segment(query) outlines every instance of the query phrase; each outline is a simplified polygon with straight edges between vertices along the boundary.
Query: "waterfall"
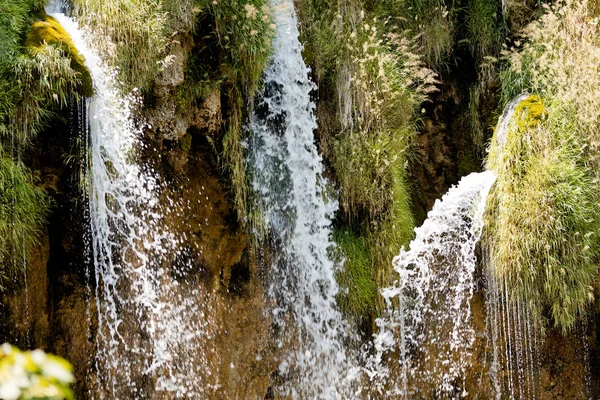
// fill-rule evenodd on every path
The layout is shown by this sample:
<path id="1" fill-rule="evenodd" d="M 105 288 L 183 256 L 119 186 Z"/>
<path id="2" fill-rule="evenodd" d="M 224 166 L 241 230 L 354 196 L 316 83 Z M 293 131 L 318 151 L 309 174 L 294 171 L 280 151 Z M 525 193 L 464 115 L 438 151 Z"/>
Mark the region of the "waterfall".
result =
<path id="1" fill-rule="evenodd" d="M 376 361 L 380 368 L 371 374 L 378 389 L 386 397 L 398 396 L 403 398 L 426 397 L 460 397 L 466 395 L 462 379 L 471 362 L 471 348 L 475 339 L 475 332 L 470 323 L 471 311 L 470 302 L 474 292 L 476 260 L 475 249 L 483 228 L 483 214 L 488 193 L 495 180 L 495 174 L 488 172 L 474 173 L 464 178 L 441 199 L 436 202 L 423 225 L 415 230 L 416 237 L 410 244 L 410 250 L 404 250 L 394 259 L 393 264 L 398 277 L 392 286 L 383 289 L 382 293 L 388 304 L 386 315 L 377 321 L 380 331 L 375 337 Z M 383 361 L 394 351 L 399 359 L 386 365 Z"/>
<path id="2" fill-rule="evenodd" d="M 278 371 L 286 381 L 282 390 L 293 398 L 330 399 L 343 398 L 351 361 L 343 342 L 348 336 L 349 327 L 344 321 L 334 299 L 339 290 L 335 278 L 335 266 L 328 256 L 328 248 L 333 245 L 331 237 L 331 219 L 337 208 L 336 202 L 328 199 L 321 158 L 315 146 L 313 132 L 317 126 L 311 92 L 316 88 L 309 78 L 309 71 L 302 58 L 297 22 L 292 0 L 285 0 L 275 4 L 277 31 L 273 43 L 274 55 L 264 74 L 264 94 L 258 102 L 251 123 L 252 136 L 249 145 L 249 162 L 252 172 L 252 185 L 265 226 L 273 243 L 274 255 L 269 264 L 269 300 L 273 303 L 272 314 L 279 336 L 279 345 L 285 352 Z"/>
<path id="3" fill-rule="evenodd" d="M 468 396 L 466 377 L 470 369 L 475 363 L 473 349 L 476 339 L 476 332 L 472 319 L 472 303 L 477 286 L 476 275 L 477 258 L 475 251 L 483 229 L 483 217 L 488 194 L 496 179 L 494 172 L 487 171 L 466 176 L 434 205 L 423 225 L 415 230 L 416 238 L 410 243 L 409 250 L 404 250 L 392 261 L 398 278 L 391 286 L 382 290 L 388 309 L 376 322 L 380 329 L 374 338 L 374 355 L 368 360 L 366 371 L 370 377 L 376 393 L 385 397 L 412 398 L 416 397 L 459 398 Z M 482 260 L 485 289 L 486 330 L 493 361 L 486 366 L 492 392 L 496 398 L 534 398 L 538 365 L 536 351 L 539 332 L 534 325 L 527 306 L 508 299 L 505 283 L 496 281 L 495 274 L 484 247 Z M 502 147 L 506 141 L 510 121 L 517 107 L 530 94 L 524 93 L 509 102 L 498 122 L 495 139 Z"/>
<path id="4" fill-rule="evenodd" d="M 140 147 L 142 130 L 133 121 L 132 110 L 138 100 L 135 96 L 127 97 L 120 94 L 114 72 L 107 68 L 93 49 L 91 33 L 84 34 L 73 20 L 60 13 L 61 5 L 54 3 L 49 10 L 71 36 L 76 47 L 84 57 L 92 77 L 95 93 L 82 108 L 85 140 L 89 142 L 89 158 L 85 174 L 93 256 L 96 308 L 98 319 L 95 345 L 97 350 L 96 364 L 98 386 L 90 396 L 94 398 L 119 399 L 152 397 L 152 393 L 164 391 L 180 398 L 201 398 L 211 385 L 202 379 L 211 372 L 200 342 L 210 339 L 204 333 L 210 321 L 206 320 L 197 300 L 202 297 L 197 288 L 179 289 L 180 283 L 168 272 L 167 255 L 171 259 L 180 251 L 177 238 L 165 228 L 164 215 L 177 211 L 176 206 L 168 207 L 161 206 L 161 187 L 152 168 L 139 165 L 135 155 Z"/>

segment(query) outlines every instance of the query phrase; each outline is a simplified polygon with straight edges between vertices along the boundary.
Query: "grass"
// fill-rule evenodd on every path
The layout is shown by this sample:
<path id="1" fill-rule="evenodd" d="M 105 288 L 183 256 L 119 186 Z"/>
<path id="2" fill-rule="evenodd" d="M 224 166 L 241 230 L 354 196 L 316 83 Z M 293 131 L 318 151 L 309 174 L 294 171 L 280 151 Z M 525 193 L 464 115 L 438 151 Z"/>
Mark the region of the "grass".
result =
<path id="1" fill-rule="evenodd" d="M 496 0 L 472 0 L 468 2 L 466 10 L 467 17 L 466 18 L 467 34 L 471 51 L 474 56 L 477 60 L 481 61 L 486 57 L 498 57 L 505 37 L 508 32 L 503 20 L 502 11 L 502 1 Z"/>
<path id="2" fill-rule="evenodd" d="M 36 187 L 31 173 L 18 158 L 14 159 L 8 155 L 19 155 L 32 144 L 36 136 L 56 114 L 61 109 L 80 93 L 89 95 L 91 86 L 88 73 L 83 66 L 83 60 L 72 44 L 69 37 L 55 20 L 45 15 L 42 9 L 46 1 L 32 0 L 0 0 L 0 265 L 0 276 L 5 276 L 9 269 L 24 265 L 23 261 L 31 248 L 35 244 L 48 212 L 48 200 L 43 191 Z"/>
<path id="3" fill-rule="evenodd" d="M 153 0 L 148 1 L 144 0 L 74 0 L 72 4 L 74 13 L 78 16 L 79 22 L 93 28 L 95 44 L 102 53 L 105 62 L 114 67 L 118 67 L 123 89 L 128 92 L 135 87 L 143 90 L 149 88 L 152 82 L 159 75 L 161 63 L 168 55 L 168 49 L 174 39 L 169 36 L 175 32 L 168 30 L 173 19 L 178 20 L 180 16 L 169 14 L 164 8 L 163 1 Z"/>
<path id="4" fill-rule="evenodd" d="M 406 177 L 412 139 L 416 129 L 416 116 L 420 105 L 434 89 L 435 79 L 432 71 L 426 67 L 412 34 L 404 31 L 399 24 L 403 22 L 397 6 L 402 2 L 327 1 L 323 2 L 308 0 L 300 5 L 301 33 L 306 44 L 304 56 L 313 67 L 321 97 L 332 100 L 334 113 L 326 117 L 336 119 L 336 123 L 326 122 L 334 128 L 320 130 L 320 141 L 325 157 L 333 167 L 340 189 L 340 201 L 342 212 L 337 219 L 343 230 L 346 240 L 340 247 L 348 247 L 351 272 L 338 278 L 342 287 L 352 287 L 348 280 L 356 276 L 355 287 L 362 287 L 367 270 L 376 287 L 382 287 L 389 283 L 391 272 L 391 260 L 412 237 L 414 224 L 410 204 L 410 192 Z M 352 299 L 340 298 L 345 308 L 357 308 L 351 314 L 364 316 L 365 311 Z M 376 293 L 369 306 L 370 313 L 375 314 L 380 302 Z M 360 260 L 361 275 L 355 271 L 354 259 Z"/>
<path id="5" fill-rule="evenodd" d="M 42 18 L 34 22 L 26 36 L 25 46 L 32 55 L 42 54 L 41 61 L 44 53 L 51 47 L 59 50 L 63 53 L 62 55 L 70 59 L 70 68 L 75 71 L 78 75 L 76 79 L 68 79 L 69 82 L 76 80 L 78 84 L 76 89 L 82 96 L 89 97 L 93 96 L 93 90 L 92 79 L 89 71 L 85 66 L 85 59 L 76 48 L 72 40 L 68 34 L 56 19 L 42 12 L 37 14 Z M 50 71 L 47 67 L 44 72 L 53 72 L 54 77 L 62 74 L 57 71 Z M 63 91 L 55 90 L 55 93 L 64 93 Z M 58 57 L 54 56 L 55 60 Z"/>
<path id="6" fill-rule="evenodd" d="M 546 7 L 544 16 L 526 29 L 527 41 L 520 49 L 509 52 L 505 55 L 509 63 L 501 75 L 505 99 L 524 90 L 535 93 L 519 105 L 511 123 L 506 145 L 502 150 L 493 141 L 488 164 L 499 176 L 490 199 L 489 213 L 491 257 L 497 275 L 509 288 L 513 297 L 527 301 L 538 316 L 566 332 L 585 314 L 595 295 L 592 287 L 597 278 L 598 268 L 600 216 L 598 206 L 600 198 L 600 144 L 597 138 L 597 128 L 600 121 L 600 78 L 596 72 L 600 61 L 600 31 L 590 18 L 586 2 L 568 1 L 554 8 Z"/>
<path id="7" fill-rule="evenodd" d="M 428 66 L 432 68 L 442 67 L 449 59 L 453 51 L 458 25 L 458 10 L 454 1 L 434 0 L 394 0 L 390 1 L 374 1 L 374 9 L 377 15 L 384 19 L 389 18 L 391 23 L 396 25 L 399 30 L 410 30 L 416 38 L 419 50 Z"/>
<path id="8" fill-rule="evenodd" d="M 34 185 L 30 174 L 23 164 L 4 157 L 0 157 L 0 264 L 5 268 L 0 270 L 0 278 L 5 276 L 6 268 L 15 268 L 23 265 L 22 261 L 27 255 L 32 246 L 37 242 L 40 229 L 45 221 L 48 210 L 48 201 L 43 191 Z"/>
<path id="9" fill-rule="evenodd" d="M 343 262 L 342 268 L 337 272 L 337 280 L 340 286 L 340 293 L 338 296 L 338 303 L 342 312 L 356 320 L 368 320 L 371 315 L 375 312 L 377 304 L 377 287 L 371 264 L 371 259 L 370 248 L 364 239 L 357 236 L 349 230 L 338 230 L 334 232 L 334 240 L 337 246 L 335 257 L 339 262 Z"/>

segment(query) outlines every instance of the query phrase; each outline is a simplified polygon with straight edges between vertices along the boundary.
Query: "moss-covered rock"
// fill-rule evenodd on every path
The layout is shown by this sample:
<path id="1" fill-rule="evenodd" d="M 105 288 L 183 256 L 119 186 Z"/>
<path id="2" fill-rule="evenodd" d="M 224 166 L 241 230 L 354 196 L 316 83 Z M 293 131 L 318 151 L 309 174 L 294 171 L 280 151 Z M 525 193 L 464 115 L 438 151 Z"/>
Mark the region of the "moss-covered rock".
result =
<path id="1" fill-rule="evenodd" d="M 546 113 L 543 102 L 540 96 L 536 95 L 531 95 L 519 103 L 515 109 L 515 115 L 518 119 L 518 125 L 520 130 L 523 131 L 538 126 L 542 120 L 546 118 Z"/>
<path id="2" fill-rule="evenodd" d="M 43 50 L 44 46 L 53 46 L 62 50 L 71 60 L 71 68 L 79 73 L 79 77 L 80 81 L 77 86 L 77 92 L 83 96 L 90 97 L 94 93 L 91 75 L 85 64 L 85 57 L 78 51 L 69 35 L 56 19 L 43 12 L 38 13 L 38 14 L 38 20 L 34 22 L 26 36 L 25 44 L 26 48 L 34 54 L 39 51 Z"/>

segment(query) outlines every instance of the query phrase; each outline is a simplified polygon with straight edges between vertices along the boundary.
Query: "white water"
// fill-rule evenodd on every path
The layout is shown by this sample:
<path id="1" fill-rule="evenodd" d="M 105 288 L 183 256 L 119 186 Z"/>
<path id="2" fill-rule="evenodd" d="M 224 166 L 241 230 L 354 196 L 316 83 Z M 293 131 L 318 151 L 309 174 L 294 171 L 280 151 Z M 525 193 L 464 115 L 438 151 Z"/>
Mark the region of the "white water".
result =
<path id="1" fill-rule="evenodd" d="M 394 269 L 399 276 L 392 286 L 381 290 L 387 302 L 387 315 L 377 321 L 380 330 L 375 339 L 375 370 L 370 374 L 379 392 L 387 398 L 412 398 L 417 395 L 439 397 L 460 397 L 465 395 L 463 379 L 466 371 L 470 364 L 471 348 L 475 340 L 475 332 L 470 323 L 472 298 L 475 286 L 474 274 L 476 266 L 475 247 L 481 235 L 483 224 L 483 214 L 488 193 L 495 180 L 493 172 L 472 173 L 464 178 L 441 199 L 436 202 L 423 225 L 415 230 L 416 237 L 410 244 L 410 250 L 403 251 L 394 260 Z M 399 359 L 386 366 L 383 360 L 392 352 L 397 352 Z"/>
<path id="2" fill-rule="evenodd" d="M 471 318 L 471 303 L 476 286 L 475 274 L 477 261 L 475 250 L 483 229 L 483 215 L 488 194 L 496 178 L 492 171 L 470 174 L 435 204 L 423 226 L 415 230 L 416 237 L 410 244 L 410 250 L 404 250 L 394 260 L 394 268 L 399 277 L 391 287 L 381 290 L 387 301 L 387 313 L 377 321 L 380 330 L 374 339 L 375 353 L 367 369 L 376 392 L 385 397 L 412 398 L 416 396 L 441 398 L 460 398 L 469 395 L 466 389 L 465 375 L 475 362 L 472 348 L 477 337 Z M 490 388 L 496 398 L 535 398 L 538 363 L 535 352 L 539 333 L 531 319 L 526 306 L 509 300 L 506 294 L 506 284 L 496 281 L 494 271 L 487 257 L 483 257 L 485 271 L 488 345 L 492 348 L 492 359 L 488 369 Z M 519 103 L 530 95 L 524 93 L 509 102 L 497 125 L 496 139 L 500 146 L 505 144 L 511 119 Z"/>
<path id="3" fill-rule="evenodd" d="M 153 171 L 139 166 L 135 154 L 140 147 L 141 131 L 133 123 L 131 110 L 135 103 L 135 97 L 127 98 L 120 94 L 112 72 L 105 66 L 93 49 L 92 41 L 78 27 L 75 21 L 60 13 L 52 14 L 70 34 L 76 47 L 86 59 L 86 64 L 92 76 L 95 94 L 88 102 L 86 120 L 90 146 L 89 166 L 86 175 L 96 288 L 95 293 L 98 322 L 98 329 L 95 345 L 97 349 L 96 365 L 99 383 L 92 397 L 109 399 L 146 398 L 154 392 L 167 391 L 178 397 L 199 398 L 211 387 L 201 378 L 210 372 L 203 355 L 199 351 L 198 341 L 204 340 L 204 329 L 208 323 L 195 300 L 199 294 L 197 289 L 178 290 L 179 283 L 167 272 L 166 255 L 172 256 L 179 251 L 179 242 L 164 226 L 163 216 L 176 209 L 159 208 L 160 188 Z M 55 3 L 47 11 L 60 11 L 63 7 Z"/>
<path id="4" fill-rule="evenodd" d="M 272 314 L 279 331 L 279 345 L 286 353 L 280 363 L 279 371 L 286 381 L 283 391 L 296 399 L 329 399 L 344 398 L 351 361 L 343 343 L 349 329 L 337 307 L 335 299 L 338 289 L 335 277 L 335 266 L 328 256 L 328 249 L 331 245 L 331 219 L 338 205 L 327 198 L 322 162 L 315 145 L 313 132 L 317 126 L 314 113 L 315 105 L 310 95 L 315 86 L 309 79 L 309 71 L 302 58 L 295 13 L 292 0 L 285 0 L 275 4 L 277 31 L 273 44 L 274 54 L 265 74 L 265 89 L 252 120 L 252 135 L 249 160 L 253 174 L 252 185 L 267 228 L 275 247 L 275 258 L 269 267 L 271 284 L 268 293 L 274 304 Z"/>

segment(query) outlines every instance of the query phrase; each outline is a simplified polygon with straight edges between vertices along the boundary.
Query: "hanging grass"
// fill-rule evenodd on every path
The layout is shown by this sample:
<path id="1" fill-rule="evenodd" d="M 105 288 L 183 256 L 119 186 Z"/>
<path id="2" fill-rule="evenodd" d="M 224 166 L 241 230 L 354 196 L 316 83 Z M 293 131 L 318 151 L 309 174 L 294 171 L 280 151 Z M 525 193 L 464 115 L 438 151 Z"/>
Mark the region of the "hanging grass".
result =
<path id="1" fill-rule="evenodd" d="M 0 279 L 6 276 L 6 268 L 15 268 L 23 265 L 22 261 L 27 255 L 32 246 L 37 243 L 39 232 L 47 216 L 49 204 L 48 199 L 42 190 L 33 185 L 32 179 L 30 174 L 23 164 L 4 157 L 0 157 L 0 265 L 4 266 L 0 270 Z"/>
<path id="2" fill-rule="evenodd" d="M 376 288 L 388 285 L 392 268 L 392 258 L 412 239 L 414 223 L 410 203 L 410 189 L 406 178 L 412 139 L 416 131 L 416 119 L 419 106 L 435 89 L 436 80 L 432 71 L 424 63 L 441 61 L 453 40 L 453 28 L 443 7 L 406 9 L 407 1 L 324 1 L 308 0 L 300 5 L 301 32 L 306 43 L 304 56 L 313 67 L 321 96 L 331 103 L 335 122 L 327 121 L 332 127 L 324 129 L 322 123 L 319 137 L 322 151 L 334 170 L 339 186 L 341 212 L 338 221 L 345 226 L 335 237 L 347 257 L 348 269 L 338 277 L 341 287 L 348 291 L 338 299 L 343 306 L 359 310 L 358 314 L 369 312 L 372 316 L 382 304 L 376 290 L 363 310 L 355 304 L 363 291 L 353 288 L 372 287 L 364 284 L 367 280 Z M 408 13 L 430 13 L 427 17 L 439 18 L 434 26 L 423 20 L 405 18 Z M 436 33 L 416 37 L 406 30 L 410 27 L 432 28 Z M 429 55 L 422 57 L 425 42 L 427 42 Z"/>
<path id="3" fill-rule="evenodd" d="M 91 86 L 89 74 L 83 65 L 83 60 L 64 31 L 54 19 L 46 16 L 42 9 L 46 2 L 37 0 L 0 0 L 0 278 L 5 277 L 10 269 L 22 267 L 30 249 L 35 244 L 48 212 L 48 200 L 43 191 L 35 186 L 31 173 L 21 161 L 8 158 L 8 154 L 19 155 L 32 143 L 35 137 L 55 115 L 55 112 L 67 106 L 68 100 L 76 97 L 78 93 L 89 94 Z"/>
<path id="4" fill-rule="evenodd" d="M 34 56 L 42 55 L 38 58 L 42 64 L 47 59 L 52 57 L 58 58 L 52 54 L 48 57 L 44 57 L 49 46 L 61 50 L 64 56 L 70 59 L 70 67 L 79 75 L 73 80 L 77 81 L 77 92 L 86 97 L 91 97 L 93 93 L 92 79 L 89 71 L 85 66 L 85 59 L 77 49 L 68 34 L 56 19 L 42 12 L 37 14 L 42 18 L 33 23 L 26 37 L 25 46 L 30 54 Z M 45 65 L 39 69 L 52 74 L 48 76 L 62 76 L 61 72 L 58 68 L 53 71 L 49 70 Z M 73 81 L 72 77 L 68 77 L 69 82 Z M 40 75 L 44 77 L 47 75 Z"/>
<path id="5" fill-rule="evenodd" d="M 594 299 L 593 287 L 597 277 L 600 248 L 600 179 L 600 146 L 596 136 L 600 120 L 600 78 L 596 70 L 600 64 L 600 30 L 590 20 L 586 2 L 568 1 L 555 8 L 546 7 L 546 15 L 526 29 L 527 41 L 521 48 L 506 54 L 509 64 L 501 75 L 505 99 L 523 90 L 536 94 L 519 103 L 511 122 L 505 146 L 501 149 L 494 139 L 488 162 L 489 167 L 498 173 L 498 180 L 490 198 L 488 217 L 491 261 L 499 279 L 505 282 L 513 297 L 528 303 L 538 316 L 566 332 L 572 328 Z"/>

